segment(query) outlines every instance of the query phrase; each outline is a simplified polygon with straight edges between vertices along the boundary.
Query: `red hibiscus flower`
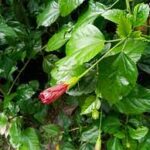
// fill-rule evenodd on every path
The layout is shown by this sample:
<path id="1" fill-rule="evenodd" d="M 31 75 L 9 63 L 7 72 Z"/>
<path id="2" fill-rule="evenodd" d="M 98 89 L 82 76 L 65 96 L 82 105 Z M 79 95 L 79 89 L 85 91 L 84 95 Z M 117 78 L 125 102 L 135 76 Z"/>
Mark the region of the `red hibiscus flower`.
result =
<path id="1" fill-rule="evenodd" d="M 39 94 L 39 99 L 43 102 L 41 103 L 48 104 L 49 104 L 55 101 L 56 100 L 66 92 L 69 86 L 69 84 L 63 84 L 65 83 L 61 84 L 51 87 L 47 89 L 46 89 Z"/>

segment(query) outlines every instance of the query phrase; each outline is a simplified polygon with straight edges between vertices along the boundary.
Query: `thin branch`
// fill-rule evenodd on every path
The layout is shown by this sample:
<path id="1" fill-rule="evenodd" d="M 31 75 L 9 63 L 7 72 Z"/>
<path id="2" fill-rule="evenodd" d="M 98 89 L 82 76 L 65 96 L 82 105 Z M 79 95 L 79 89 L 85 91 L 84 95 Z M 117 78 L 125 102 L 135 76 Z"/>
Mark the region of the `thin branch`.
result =
<path id="1" fill-rule="evenodd" d="M 32 58 L 28 59 L 22 68 L 19 72 L 15 79 L 14 80 L 10 88 L 9 89 L 7 94 L 9 95 L 11 92 L 15 84 L 22 73 L 29 63 L 31 59 Z"/>

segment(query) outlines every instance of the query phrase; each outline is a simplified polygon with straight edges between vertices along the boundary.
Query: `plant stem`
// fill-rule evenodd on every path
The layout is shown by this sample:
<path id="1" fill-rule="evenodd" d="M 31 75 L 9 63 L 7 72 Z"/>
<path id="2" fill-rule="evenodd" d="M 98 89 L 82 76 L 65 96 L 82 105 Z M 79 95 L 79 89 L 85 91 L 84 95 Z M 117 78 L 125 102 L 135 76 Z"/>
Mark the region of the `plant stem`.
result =
<path id="1" fill-rule="evenodd" d="M 13 88 L 18 79 L 26 67 L 29 63 L 31 59 L 32 58 L 28 59 L 22 68 L 19 72 L 15 79 L 14 80 L 10 88 L 9 89 L 7 94 L 9 95 Z"/>
<path id="2" fill-rule="evenodd" d="M 124 39 L 113 39 L 115 40 L 110 40 L 104 41 L 108 43 L 114 42 L 117 42 L 122 40 Z"/>
<path id="3" fill-rule="evenodd" d="M 22 68 L 19 72 L 15 79 L 14 80 L 12 84 L 7 93 L 9 95 L 13 88 L 18 79 L 22 73 L 29 63 L 31 59 L 30 57 L 26 62 Z M 44 45 L 40 50 L 40 52 L 47 47 L 45 46 L 47 45 Z"/>
<path id="4" fill-rule="evenodd" d="M 120 1 L 118 0 L 116 0 L 111 6 L 107 8 L 107 10 L 110 9 Z"/>
<path id="5" fill-rule="evenodd" d="M 79 79 L 86 75 L 91 69 L 92 69 L 101 61 L 106 57 L 107 57 L 109 53 L 117 47 L 124 42 L 125 39 L 123 40 L 118 43 L 112 48 L 108 51 L 97 61 L 89 68 L 79 76 Z"/>
<path id="6" fill-rule="evenodd" d="M 130 14 L 131 14 L 131 10 L 129 0 L 126 0 L 126 6 L 127 10 L 129 13 Z"/>

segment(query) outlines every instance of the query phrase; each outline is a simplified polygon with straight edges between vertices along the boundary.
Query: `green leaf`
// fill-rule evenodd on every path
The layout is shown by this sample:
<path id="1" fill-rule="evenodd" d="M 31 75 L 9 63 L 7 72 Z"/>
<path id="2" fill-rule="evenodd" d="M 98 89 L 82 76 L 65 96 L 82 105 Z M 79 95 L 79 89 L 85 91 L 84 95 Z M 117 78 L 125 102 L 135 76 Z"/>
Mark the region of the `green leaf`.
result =
<path id="1" fill-rule="evenodd" d="M 84 70 L 83 66 L 82 66 L 84 63 L 89 61 L 94 57 L 103 49 L 104 45 L 104 38 L 101 32 L 94 26 L 89 24 L 81 28 L 81 33 L 79 32 L 73 36 L 74 38 L 70 40 L 68 45 L 67 47 L 68 51 L 67 49 L 68 56 L 65 57 L 57 62 L 56 65 L 55 69 L 52 70 L 52 76 L 56 83 L 57 82 L 64 82 L 72 78 L 73 77 L 78 77 Z M 83 32 L 84 31 L 86 32 Z"/>
<path id="2" fill-rule="evenodd" d="M 97 96 L 92 96 L 92 95 L 88 97 L 87 97 L 83 105 L 82 106 L 81 111 L 81 115 L 89 114 L 90 113 L 95 109 L 97 109 L 97 111 L 100 107 L 101 103 L 99 99 L 97 98 L 95 97 Z"/>
<path id="3" fill-rule="evenodd" d="M 93 150 L 94 146 L 92 144 L 88 143 L 84 143 L 81 145 L 79 150 Z"/>
<path id="4" fill-rule="evenodd" d="M 14 73 L 14 71 L 18 68 L 14 65 L 16 65 L 16 62 L 10 57 L 6 55 L 0 55 L 0 77 L 5 78 L 9 80 L 12 80 L 12 73 Z"/>
<path id="5" fill-rule="evenodd" d="M 132 25 L 130 21 L 127 17 L 121 17 L 118 24 L 117 29 L 117 33 L 121 38 L 126 37 L 132 32 Z"/>
<path id="6" fill-rule="evenodd" d="M 81 79 L 80 80 L 77 85 L 70 89 L 67 93 L 68 94 L 72 96 L 80 96 L 84 94 L 86 95 L 87 94 L 91 93 L 95 90 L 97 81 L 97 74 L 96 76 L 95 71 L 91 72 L 88 72 L 90 73 L 83 78 Z"/>
<path id="7" fill-rule="evenodd" d="M 141 127 L 136 128 L 138 129 L 134 129 L 130 127 L 128 127 L 129 131 L 129 134 L 132 139 L 139 140 L 144 137 L 145 137 L 148 132 L 149 129 L 147 127 L 141 126 Z"/>
<path id="8" fill-rule="evenodd" d="M 60 31 L 57 32 L 59 33 L 55 33 L 49 40 L 47 46 L 46 51 L 52 51 L 56 50 L 60 48 L 69 40 L 71 36 L 71 32 L 72 26 L 71 24 L 67 24 L 69 25 L 65 25 Z"/>
<path id="9" fill-rule="evenodd" d="M 4 135 L 6 132 L 8 122 L 8 118 L 7 117 L 4 113 L 0 113 L 0 135 Z"/>
<path id="10" fill-rule="evenodd" d="M 18 118 L 14 118 L 11 122 L 10 127 L 8 133 L 10 137 L 9 142 L 10 140 L 10 142 L 14 149 L 15 147 L 16 149 L 20 147 L 21 143 L 21 130 L 20 119 Z"/>
<path id="11" fill-rule="evenodd" d="M 109 141 L 107 143 L 107 150 L 123 150 L 123 148 L 121 144 L 119 139 L 115 138 L 113 138 L 109 139 Z"/>
<path id="12" fill-rule="evenodd" d="M 43 71 L 48 74 L 50 73 L 50 71 L 54 68 L 54 64 L 57 60 L 58 62 L 58 57 L 55 55 L 51 54 L 46 56 L 45 56 L 43 60 L 42 67 L 43 67 Z"/>
<path id="13" fill-rule="evenodd" d="M 81 4 L 82 4 L 84 0 L 59 0 L 60 10 L 61 17 L 62 16 L 67 16 L 68 15 Z"/>
<path id="14" fill-rule="evenodd" d="M 44 131 L 44 135 L 45 133 L 49 138 L 52 137 L 58 136 L 58 135 L 60 132 L 60 127 L 54 124 L 48 124 L 50 125 L 46 125 L 42 126 L 42 130 Z"/>
<path id="15" fill-rule="evenodd" d="M 96 141 L 99 133 L 98 130 L 98 129 L 95 125 L 94 127 L 82 133 L 81 137 L 81 141 L 83 142 L 90 143 L 94 143 L 94 145 Z"/>
<path id="16" fill-rule="evenodd" d="M 34 128 L 29 128 L 25 129 L 22 133 L 21 140 L 21 147 L 20 145 L 19 150 L 41 150 L 39 140 L 36 132 Z"/>
<path id="17" fill-rule="evenodd" d="M 55 85 L 57 83 L 69 81 L 72 77 L 77 77 L 81 75 L 85 70 L 83 65 L 77 66 L 73 65 L 75 64 L 71 64 L 69 65 L 68 63 L 68 67 L 65 63 L 65 58 L 62 60 L 64 60 L 64 64 L 63 62 L 61 63 L 57 66 L 55 66 L 55 67 L 51 72 L 51 74 L 52 78 L 51 83 Z M 61 62 L 61 60 L 56 63 L 56 64 L 60 62 Z"/>
<path id="18" fill-rule="evenodd" d="M 137 4 L 134 9 L 133 16 L 134 14 L 133 19 L 133 23 L 134 27 L 137 27 L 142 25 L 146 23 L 147 19 L 148 18 L 150 9 L 148 4 L 140 3 L 142 4 Z"/>
<path id="19" fill-rule="evenodd" d="M 115 116 L 110 116 L 106 118 L 105 118 L 102 124 L 102 129 L 105 133 L 114 134 L 117 132 L 118 132 L 119 128 L 120 128 L 121 124 L 120 120 Z"/>
<path id="20" fill-rule="evenodd" d="M 34 94 L 35 94 L 34 88 L 30 85 L 28 84 L 24 84 L 20 85 L 17 89 L 17 93 L 16 100 L 22 101 L 20 100 L 26 100 L 30 99 L 33 95 Z"/>
<path id="21" fill-rule="evenodd" d="M 45 26 L 45 27 L 49 26 L 56 21 L 59 16 L 59 6 L 54 0 L 52 1 L 51 1 L 42 13 L 41 13 L 37 16 L 37 20 L 38 26 Z"/>
<path id="22" fill-rule="evenodd" d="M 128 95 L 132 88 L 135 86 L 137 78 L 137 70 L 136 66 L 128 56 L 122 52 L 122 53 L 109 57 L 106 58 L 100 63 L 99 68 L 99 75 L 97 87 L 97 93 L 101 93 L 104 98 L 110 103 L 113 104 L 117 102 L 123 98 L 124 96 Z"/>
<path id="23" fill-rule="evenodd" d="M 118 24 L 120 23 L 121 18 L 125 16 L 125 11 L 117 9 L 112 9 L 107 11 L 103 13 L 102 12 L 102 16 L 106 19 Z"/>
<path id="24" fill-rule="evenodd" d="M 67 142 L 65 142 L 60 145 L 60 150 L 75 150 L 75 147 L 71 144 L 73 143 Z"/>
<path id="25" fill-rule="evenodd" d="M 140 114 L 144 112 L 149 112 L 150 110 L 150 90 L 142 87 L 140 86 L 136 86 L 131 92 L 130 94 L 123 98 L 124 99 L 116 104 L 116 105 L 119 111 L 126 114 Z"/>
<path id="26" fill-rule="evenodd" d="M 132 59 L 133 62 L 134 60 L 135 64 L 140 58 L 143 52 L 146 48 L 148 43 L 141 40 L 135 40 L 131 38 L 127 39 L 125 46 L 124 43 L 117 47 L 113 50 L 112 54 L 115 54 L 121 52 L 122 48 L 124 52 L 129 57 Z"/>
<path id="27" fill-rule="evenodd" d="M 139 149 L 137 150 L 149 150 L 150 140 L 150 135 L 148 133 L 148 136 L 146 136 L 145 140 L 140 143 L 139 145 Z"/>
<path id="28" fill-rule="evenodd" d="M 88 9 L 85 13 L 81 14 L 76 24 L 75 23 L 75 27 L 74 31 L 75 30 L 81 27 L 82 26 L 84 26 L 88 24 L 92 24 L 97 17 L 101 14 L 104 13 L 104 12 L 106 8 L 106 6 L 101 3 L 98 2 L 94 3 L 93 2 L 89 4 L 89 8 Z"/>
<path id="29" fill-rule="evenodd" d="M 4 43 L 2 44 L 6 43 L 6 41 L 10 39 L 13 40 L 17 38 L 17 35 L 14 29 L 6 24 L 2 23 L 0 23 L 0 40 L 1 44 Z"/>
<path id="30" fill-rule="evenodd" d="M 76 31 L 77 32 L 74 32 L 71 38 L 67 44 L 66 47 L 66 51 L 67 55 L 70 55 L 76 52 L 80 53 L 78 57 L 82 54 L 84 55 L 84 59 L 89 59 L 90 55 L 93 58 L 97 53 L 101 51 L 104 46 L 104 37 L 100 30 L 93 25 L 89 24 L 85 26 L 83 26 Z M 90 53 L 90 54 L 86 56 L 86 53 Z M 81 57 L 83 57 L 82 55 Z M 85 52 L 86 51 L 88 52 Z M 82 61 L 82 58 L 81 59 Z M 86 60 L 85 61 L 86 63 Z"/>

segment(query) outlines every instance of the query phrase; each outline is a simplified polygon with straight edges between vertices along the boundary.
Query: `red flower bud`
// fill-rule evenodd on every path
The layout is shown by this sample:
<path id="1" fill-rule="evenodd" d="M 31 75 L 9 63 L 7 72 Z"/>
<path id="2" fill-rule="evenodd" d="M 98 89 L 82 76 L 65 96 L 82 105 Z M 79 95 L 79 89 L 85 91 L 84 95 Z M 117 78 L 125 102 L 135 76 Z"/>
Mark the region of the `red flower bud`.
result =
<path id="1" fill-rule="evenodd" d="M 42 102 L 42 103 L 47 104 L 49 104 L 55 101 L 56 100 L 62 95 L 66 92 L 69 86 L 69 84 L 63 84 L 65 83 L 61 84 L 60 84 L 53 87 L 51 87 L 47 89 L 46 89 L 40 93 L 39 98 Z"/>

